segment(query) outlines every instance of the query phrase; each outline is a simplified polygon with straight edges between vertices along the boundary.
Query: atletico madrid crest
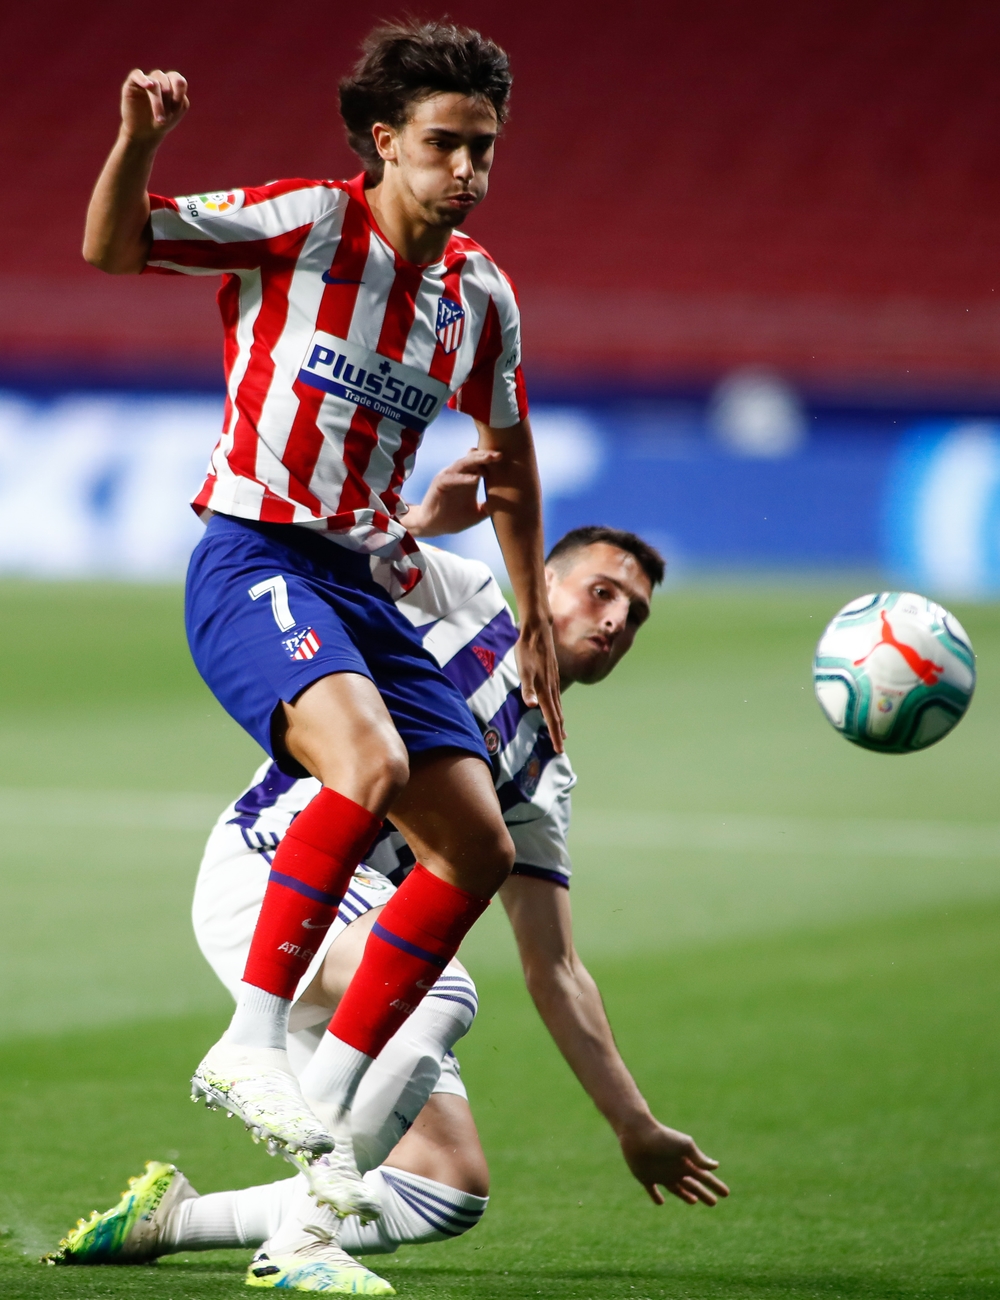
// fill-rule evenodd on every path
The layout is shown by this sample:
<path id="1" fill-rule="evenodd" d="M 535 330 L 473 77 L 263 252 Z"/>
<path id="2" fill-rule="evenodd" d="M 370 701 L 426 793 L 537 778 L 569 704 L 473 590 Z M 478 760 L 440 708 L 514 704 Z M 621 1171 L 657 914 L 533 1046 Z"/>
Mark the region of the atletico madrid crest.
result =
<path id="1" fill-rule="evenodd" d="M 292 660 L 309 660 L 313 658 L 321 645 L 321 641 L 311 627 L 301 631 L 297 631 L 281 642 Z"/>
<path id="2" fill-rule="evenodd" d="M 442 295 L 438 302 L 436 326 L 436 336 L 445 354 L 450 354 L 460 346 L 464 332 L 465 312 L 461 304 Z"/>

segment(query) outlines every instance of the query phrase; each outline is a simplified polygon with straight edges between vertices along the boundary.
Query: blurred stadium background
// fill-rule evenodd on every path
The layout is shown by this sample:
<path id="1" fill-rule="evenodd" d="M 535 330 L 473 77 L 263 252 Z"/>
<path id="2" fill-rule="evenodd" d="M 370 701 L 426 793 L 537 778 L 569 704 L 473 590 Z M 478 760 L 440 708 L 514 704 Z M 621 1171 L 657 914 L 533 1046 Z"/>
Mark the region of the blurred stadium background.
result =
<path id="1" fill-rule="evenodd" d="M 528 1009 L 498 907 L 467 945 L 484 1010 L 461 1055 L 496 1177 L 494 1207 L 475 1235 L 387 1261 L 385 1273 L 412 1297 L 634 1297 L 996 1296 L 999 1147 L 995 1097 L 1000 888 L 995 776 L 1000 644 L 1000 144 L 1000 9 L 981 0 L 619 4 L 607 10 L 543 0 L 454 0 L 449 14 L 488 31 L 512 53 L 516 93 L 489 200 L 468 224 L 518 284 L 550 536 L 594 520 L 640 529 L 669 555 L 673 587 L 612 682 L 567 696 L 571 751 L 577 770 L 574 906 L 583 954 L 599 975 L 627 1056 L 658 1110 L 724 1159 L 735 1197 L 715 1215 L 645 1211 L 612 1142 Z M 335 84 L 368 26 L 395 6 L 179 0 L 166 11 L 107 0 L 84 6 L 46 0 L 0 17 L 5 110 L 0 137 L 0 811 L 3 825 L 0 975 L 0 1258 L 5 1296 L 233 1295 L 246 1257 L 216 1256 L 113 1277 L 19 1268 L 153 1156 L 177 1159 L 202 1191 L 277 1175 L 274 1163 L 184 1100 L 185 1076 L 225 1016 L 226 1001 L 195 949 L 186 911 L 204 832 L 260 756 L 208 696 L 186 657 L 178 582 L 200 526 L 186 506 L 220 426 L 222 388 L 213 285 L 179 278 L 109 279 L 78 256 L 86 198 L 116 128 L 118 86 L 131 65 L 178 67 L 191 79 L 193 114 L 162 148 L 153 186 L 171 195 L 291 175 L 352 175 L 335 108 Z M 904 583 L 953 603 L 979 650 L 980 687 L 968 719 L 940 748 L 890 760 L 852 749 L 833 734 L 812 701 L 808 662 L 820 627 L 844 601 L 876 583 Z M 412 495 L 472 437 L 462 417 L 447 415 L 427 435 Z M 487 527 L 454 544 L 498 562 Z"/>
<path id="2" fill-rule="evenodd" d="M 641 520 L 669 552 L 678 573 L 723 567 L 861 569 L 949 594 L 984 595 L 1000 589 L 1000 432 L 1000 309 L 996 289 L 1000 219 L 995 62 L 1000 13 L 982 0 L 809 3 L 620 4 L 611 22 L 563 4 L 458 0 L 452 15 L 486 28 L 511 51 L 516 80 L 513 116 L 499 155 L 491 197 L 469 226 L 514 278 L 523 302 L 526 367 L 547 478 L 550 532 L 599 516 L 617 524 Z M 175 502 L 196 484 L 220 417 L 220 351 L 213 282 L 105 278 L 84 265 L 77 251 L 88 192 L 113 134 L 122 69 L 156 63 L 182 68 L 191 81 L 194 113 L 162 150 L 153 183 L 168 195 L 263 181 L 277 175 L 353 175 L 335 109 L 335 81 L 380 7 L 367 3 L 329 11 L 295 0 L 281 7 L 181 0 L 166 14 L 111 0 L 84 6 L 51 2 L 7 11 L 1 57 L 11 97 L 3 126 L 0 371 L 0 571 L 175 577 L 198 529 Z M 469 437 L 457 418 L 433 429 L 421 458 L 424 475 Z M 56 474 L 60 509 L 44 508 Z"/>

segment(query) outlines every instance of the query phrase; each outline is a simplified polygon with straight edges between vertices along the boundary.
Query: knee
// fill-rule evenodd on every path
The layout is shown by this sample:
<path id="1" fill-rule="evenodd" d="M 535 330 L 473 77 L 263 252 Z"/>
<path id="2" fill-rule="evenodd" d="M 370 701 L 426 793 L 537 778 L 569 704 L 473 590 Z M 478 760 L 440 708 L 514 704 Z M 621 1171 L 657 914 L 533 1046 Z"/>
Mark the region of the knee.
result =
<path id="1" fill-rule="evenodd" d="M 476 855 L 484 883 L 489 884 L 494 892 L 500 888 L 511 872 L 515 859 L 515 845 L 505 825 L 501 823 L 497 829 L 484 836 L 477 848 Z"/>
<path id="2" fill-rule="evenodd" d="M 490 1184 L 489 1171 L 485 1156 L 480 1151 L 477 1157 L 471 1157 L 466 1160 L 460 1174 L 460 1190 L 486 1200 L 489 1196 Z M 481 1213 L 476 1218 L 475 1223 L 468 1225 L 471 1227 L 478 1223 Z"/>
<path id="3" fill-rule="evenodd" d="M 515 863 L 516 851 L 513 840 L 505 824 L 498 848 L 498 865 L 502 871 L 503 881 L 509 875 Z"/>
<path id="4" fill-rule="evenodd" d="M 369 744 L 355 749 L 347 765 L 343 748 L 335 744 L 328 747 L 317 767 L 320 781 L 382 816 L 406 786 L 409 779 L 409 765 L 407 752 L 402 741 L 396 733 L 387 728 L 380 736 L 372 737 Z"/>
<path id="5" fill-rule="evenodd" d="M 467 971 L 458 962 L 452 962 L 442 974 L 428 994 L 426 1000 L 427 1007 L 450 1022 L 443 1036 L 449 1051 L 459 1039 L 468 1033 L 478 1012 L 478 995 L 476 985 Z"/>
<path id="6" fill-rule="evenodd" d="M 377 752 L 368 755 L 362 765 L 366 782 L 379 792 L 381 805 L 388 808 L 407 786 L 410 772 L 408 754 L 401 739 L 394 731 L 383 738 Z"/>

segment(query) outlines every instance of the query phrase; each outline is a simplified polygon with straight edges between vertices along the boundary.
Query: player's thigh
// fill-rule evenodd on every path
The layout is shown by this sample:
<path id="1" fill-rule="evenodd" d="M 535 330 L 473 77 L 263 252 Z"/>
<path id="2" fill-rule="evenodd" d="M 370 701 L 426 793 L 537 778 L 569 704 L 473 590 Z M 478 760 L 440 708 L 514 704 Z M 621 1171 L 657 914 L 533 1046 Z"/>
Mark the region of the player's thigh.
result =
<path id="1" fill-rule="evenodd" d="M 351 601 L 352 590 L 301 548 L 297 539 L 262 532 L 239 521 L 215 516 L 191 557 L 186 588 L 185 617 L 189 644 L 196 667 L 223 707 L 282 765 L 283 753 L 275 753 L 272 730 L 275 719 L 284 717 L 282 705 L 301 703 L 302 728 L 308 736 L 325 726 L 327 732 L 348 726 L 371 733 L 370 749 L 381 741 L 398 753 L 399 741 L 358 641 L 361 630 L 374 622 L 377 630 L 392 632 L 395 625 L 381 626 L 390 617 L 384 602 L 364 592 Z M 338 689 L 318 685 L 340 676 L 345 684 Z M 319 712 L 319 726 L 305 726 Z M 326 751 L 314 740 L 311 747 L 321 754 Z M 332 750 L 336 741 L 330 736 L 326 748 Z"/>
<path id="2" fill-rule="evenodd" d="M 381 815 L 396 794 L 404 787 L 409 773 L 407 753 L 379 691 L 370 678 L 351 672 L 338 672 L 311 683 L 291 702 L 282 702 L 283 718 L 274 728 L 275 739 L 299 764 L 329 787 Z"/>
<path id="3" fill-rule="evenodd" d="M 513 865 L 514 846 L 502 816 L 489 766 L 472 755 L 447 751 L 434 751 L 413 757 L 408 785 L 391 806 L 392 821 L 403 833 L 412 851 L 423 865 L 453 885 L 483 897 L 489 897 L 501 886 Z"/>
<path id="4" fill-rule="evenodd" d="M 487 1196 L 489 1191 L 489 1169 L 468 1100 L 451 1093 L 434 1093 L 426 1103 L 411 1128 L 385 1160 L 385 1164 L 444 1184 L 478 1196 Z"/>
<path id="5" fill-rule="evenodd" d="M 372 578 L 368 559 L 292 526 L 272 526 L 215 515 L 191 558 L 186 591 L 186 621 L 189 643 L 197 667 L 219 701 L 290 774 L 308 773 L 381 816 L 407 778 L 407 758 L 447 749 L 488 759 L 482 737 L 463 697 L 423 645 L 410 623 Z"/>

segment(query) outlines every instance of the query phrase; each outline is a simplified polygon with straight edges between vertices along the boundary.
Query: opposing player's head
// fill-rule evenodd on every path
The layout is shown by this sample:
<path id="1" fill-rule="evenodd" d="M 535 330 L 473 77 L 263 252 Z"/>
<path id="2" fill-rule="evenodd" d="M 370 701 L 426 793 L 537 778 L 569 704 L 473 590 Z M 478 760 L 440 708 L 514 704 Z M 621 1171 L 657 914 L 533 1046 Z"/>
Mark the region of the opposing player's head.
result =
<path id="1" fill-rule="evenodd" d="M 663 580 L 666 564 L 658 551 L 633 533 L 602 526 L 587 526 L 568 532 L 551 550 L 545 562 L 549 601 L 553 616 L 554 640 L 563 686 L 576 682 L 590 684 L 603 680 L 629 650 L 641 625 L 648 619 L 653 588 Z"/>
<path id="2" fill-rule="evenodd" d="M 472 30 L 451 23 L 407 21 L 378 25 L 363 42 L 363 55 L 351 74 L 340 82 L 340 105 L 351 147 L 361 158 L 371 186 L 387 179 L 412 210 L 431 226 L 457 227 L 486 194 L 496 135 L 506 118 L 511 79 L 507 55 L 496 44 Z"/>

